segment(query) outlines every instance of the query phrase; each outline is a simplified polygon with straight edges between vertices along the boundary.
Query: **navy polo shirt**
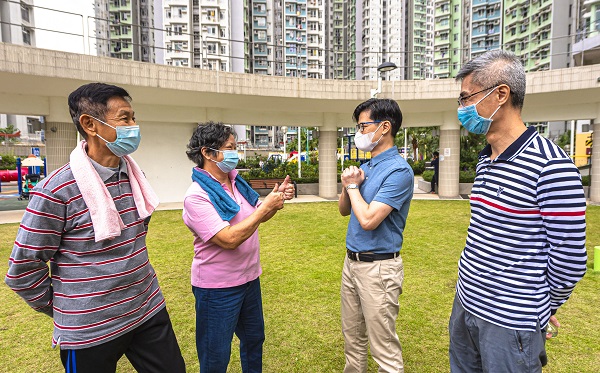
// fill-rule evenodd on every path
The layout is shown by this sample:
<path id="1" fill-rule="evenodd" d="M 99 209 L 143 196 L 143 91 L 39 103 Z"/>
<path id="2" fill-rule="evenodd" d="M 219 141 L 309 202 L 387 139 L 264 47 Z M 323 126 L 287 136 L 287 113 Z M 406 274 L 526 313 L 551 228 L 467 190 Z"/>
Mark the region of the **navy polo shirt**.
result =
<path id="1" fill-rule="evenodd" d="M 373 201 L 384 203 L 394 208 L 377 228 L 371 231 L 362 229 L 352 209 L 348 227 L 346 241 L 346 247 L 353 252 L 391 253 L 398 252 L 402 246 L 404 229 L 414 188 L 414 173 L 404 158 L 399 155 L 397 147 L 393 147 L 379 154 L 361 166 L 365 174 L 365 179 L 359 187 L 360 192 L 364 200 L 369 204 Z"/>

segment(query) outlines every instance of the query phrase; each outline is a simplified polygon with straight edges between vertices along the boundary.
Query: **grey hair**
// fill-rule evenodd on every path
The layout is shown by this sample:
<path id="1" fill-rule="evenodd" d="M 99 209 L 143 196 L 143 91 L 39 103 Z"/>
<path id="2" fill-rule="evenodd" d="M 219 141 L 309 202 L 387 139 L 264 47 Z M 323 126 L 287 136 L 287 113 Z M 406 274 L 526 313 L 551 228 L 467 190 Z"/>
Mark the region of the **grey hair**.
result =
<path id="1" fill-rule="evenodd" d="M 502 50 L 493 50 L 483 54 L 466 63 L 460 70 L 456 77 L 456 81 L 461 81 L 468 76 L 471 76 L 471 82 L 483 88 L 494 87 L 501 84 L 506 84 L 510 89 L 511 105 L 520 110 L 523 108 L 526 88 L 526 77 L 523 65 L 521 61 L 517 56 L 510 52 Z"/>

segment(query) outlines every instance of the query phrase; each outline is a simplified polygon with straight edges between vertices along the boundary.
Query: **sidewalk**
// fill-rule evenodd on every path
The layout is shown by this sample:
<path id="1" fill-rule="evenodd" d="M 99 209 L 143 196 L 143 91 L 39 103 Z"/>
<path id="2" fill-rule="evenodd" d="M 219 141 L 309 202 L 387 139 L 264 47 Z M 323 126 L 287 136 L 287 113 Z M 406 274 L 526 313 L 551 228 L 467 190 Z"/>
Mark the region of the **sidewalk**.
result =
<path id="1" fill-rule="evenodd" d="M 17 209 L 7 209 L 4 211 L 0 211 L 0 224 L 15 223 L 19 223 L 21 220 L 24 213 L 24 209 L 27 205 L 27 201 L 17 201 L 21 206 Z M 287 203 L 301 203 L 324 202 L 328 202 L 337 201 L 337 198 L 333 199 L 328 199 L 313 195 L 299 195 L 298 197 L 286 202 Z M 418 189 L 418 179 L 415 178 L 413 197 L 414 200 L 440 200 L 439 196 L 436 194 L 430 194 Z M 171 202 L 169 203 L 161 203 L 156 210 L 179 210 L 183 208 L 183 202 Z M 9 198 L 17 200 L 18 195 L 13 191 L 5 190 L 4 185 L 1 194 L 0 199 L 5 199 Z M 9 202 L 7 201 L 0 201 L 0 203 Z"/>

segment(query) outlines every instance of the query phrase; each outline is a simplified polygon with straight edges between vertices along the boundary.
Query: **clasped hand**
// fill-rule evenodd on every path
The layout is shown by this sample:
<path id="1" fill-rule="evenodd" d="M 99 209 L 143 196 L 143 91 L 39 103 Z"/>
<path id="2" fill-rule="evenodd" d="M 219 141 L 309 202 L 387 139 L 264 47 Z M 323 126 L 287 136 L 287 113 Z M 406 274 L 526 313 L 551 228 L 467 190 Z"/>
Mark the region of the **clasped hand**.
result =
<path id="1" fill-rule="evenodd" d="M 350 184 L 355 184 L 360 185 L 364 181 L 365 175 L 363 170 L 358 167 L 354 166 L 350 166 L 343 171 L 341 177 L 342 186 L 345 188 Z"/>

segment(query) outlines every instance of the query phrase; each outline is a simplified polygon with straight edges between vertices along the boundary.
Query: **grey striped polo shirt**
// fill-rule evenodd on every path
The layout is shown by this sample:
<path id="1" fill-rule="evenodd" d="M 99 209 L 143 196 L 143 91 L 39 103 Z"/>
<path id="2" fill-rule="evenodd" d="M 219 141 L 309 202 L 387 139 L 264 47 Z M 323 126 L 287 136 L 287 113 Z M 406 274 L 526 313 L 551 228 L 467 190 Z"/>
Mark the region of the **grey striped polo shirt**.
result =
<path id="1" fill-rule="evenodd" d="M 95 243 L 94 231 L 88 210 L 68 164 L 52 173 L 35 187 L 30 196 L 30 201 L 20 225 L 9 262 L 9 269 L 4 281 L 33 308 L 51 316 L 54 321 L 53 346 L 60 344 L 61 349 L 80 349 L 102 344 L 118 337 L 135 328 L 166 306 L 155 272 L 149 261 L 146 245 L 147 224 L 139 217 L 133 198 L 124 160 L 118 171 L 106 168 L 92 161 L 93 165 L 106 186 L 125 225 L 120 237 Z"/>

